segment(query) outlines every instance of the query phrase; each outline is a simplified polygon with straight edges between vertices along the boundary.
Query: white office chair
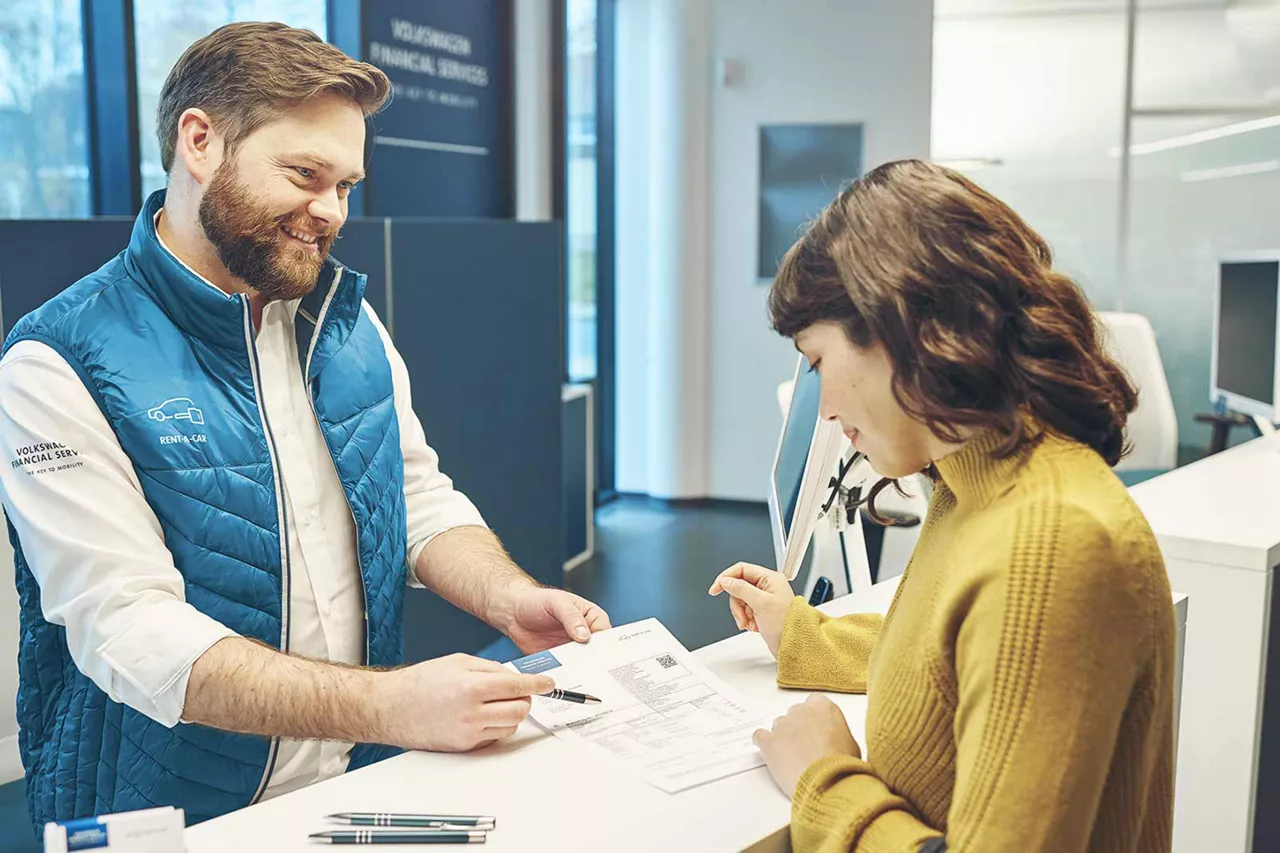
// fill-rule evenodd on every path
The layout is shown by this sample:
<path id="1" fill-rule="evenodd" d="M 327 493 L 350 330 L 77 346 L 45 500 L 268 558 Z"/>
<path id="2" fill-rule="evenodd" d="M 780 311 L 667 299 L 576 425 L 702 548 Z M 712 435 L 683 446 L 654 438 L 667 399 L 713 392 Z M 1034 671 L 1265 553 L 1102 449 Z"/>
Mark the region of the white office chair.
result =
<path id="1" fill-rule="evenodd" d="M 1116 466 L 1117 472 L 1154 472 L 1171 470 L 1176 467 L 1178 434 L 1176 413 L 1153 328 L 1145 316 L 1133 313 L 1098 312 L 1104 331 L 1104 344 L 1109 354 L 1122 366 L 1139 391 L 1138 406 L 1128 419 L 1127 435 L 1132 452 Z"/>

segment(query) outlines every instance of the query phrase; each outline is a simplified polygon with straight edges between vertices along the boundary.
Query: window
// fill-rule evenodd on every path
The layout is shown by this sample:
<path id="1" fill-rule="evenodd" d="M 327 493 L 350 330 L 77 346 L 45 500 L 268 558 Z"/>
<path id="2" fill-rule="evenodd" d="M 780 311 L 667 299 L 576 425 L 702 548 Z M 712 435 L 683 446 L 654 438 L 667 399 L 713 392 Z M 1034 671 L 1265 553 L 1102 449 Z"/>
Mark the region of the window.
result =
<path id="1" fill-rule="evenodd" d="M 0 18 L 0 218 L 42 218 L 86 216 L 90 211 L 89 170 L 86 143 L 86 98 L 80 0 L 6 0 L 4 14 Z"/>
<path id="2" fill-rule="evenodd" d="M 597 0 L 568 0 L 566 19 L 566 196 L 568 275 L 567 366 L 570 382 L 591 381 L 597 374 L 597 117 L 596 79 L 597 71 Z"/>
<path id="3" fill-rule="evenodd" d="M 174 3 L 169 0 L 133 0 L 136 26 L 139 132 L 143 197 L 165 186 L 166 178 L 160 162 L 159 146 L 156 137 L 156 109 L 161 88 L 173 64 L 192 43 L 221 26 L 234 21 L 280 21 L 291 26 L 313 30 L 323 39 L 327 33 L 325 0 L 223 0 L 201 4 Z"/>

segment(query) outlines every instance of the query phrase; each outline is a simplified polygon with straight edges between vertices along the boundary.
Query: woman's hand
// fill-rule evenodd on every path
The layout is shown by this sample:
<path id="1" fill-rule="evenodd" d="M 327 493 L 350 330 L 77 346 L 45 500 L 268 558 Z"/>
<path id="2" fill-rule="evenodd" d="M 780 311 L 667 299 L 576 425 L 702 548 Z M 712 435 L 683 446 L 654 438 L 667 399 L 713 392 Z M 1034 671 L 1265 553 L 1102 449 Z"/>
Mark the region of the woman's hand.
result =
<path id="1" fill-rule="evenodd" d="M 709 589 L 709 594 L 717 595 L 722 591 L 729 593 L 731 612 L 739 629 L 760 632 L 774 658 L 778 657 L 783 625 L 794 594 L 786 578 L 779 572 L 746 563 L 738 563 L 722 572 Z"/>
<path id="2" fill-rule="evenodd" d="M 813 694 L 803 703 L 795 705 L 775 721 L 772 730 L 758 730 L 754 736 L 754 741 L 763 754 L 771 774 L 778 786 L 789 798 L 793 796 L 798 780 L 808 767 L 820 759 L 833 755 L 847 755 L 861 759 L 861 750 L 851 733 L 841 710 L 828 698 L 820 694 Z"/>

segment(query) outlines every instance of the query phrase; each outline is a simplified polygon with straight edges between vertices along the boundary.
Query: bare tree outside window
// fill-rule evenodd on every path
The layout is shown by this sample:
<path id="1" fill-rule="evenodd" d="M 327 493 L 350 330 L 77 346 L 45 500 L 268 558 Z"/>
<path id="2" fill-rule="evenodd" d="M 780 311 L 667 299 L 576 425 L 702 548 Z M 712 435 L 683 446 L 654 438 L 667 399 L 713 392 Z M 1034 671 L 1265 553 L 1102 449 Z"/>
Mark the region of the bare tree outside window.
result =
<path id="1" fill-rule="evenodd" d="M 90 212 L 89 172 L 86 142 L 86 97 L 80 0 L 6 0 L 0 20 L 0 218 L 58 218 L 87 216 Z"/>
<path id="2" fill-rule="evenodd" d="M 137 49 L 139 136 L 143 197 L 166 185 L 166 176 L 161 166 L 158 142 L 156 138 L 156 111 L 160 91 L 173 64 L 192 43 L 225 24 L 244 21 L 278 21 L 294 27 L 310 29 L 323 39 L 327 37 L 325 0 L 215 0 L 202 4 L 176 3 L 171 0 L 134 0 Z"/>

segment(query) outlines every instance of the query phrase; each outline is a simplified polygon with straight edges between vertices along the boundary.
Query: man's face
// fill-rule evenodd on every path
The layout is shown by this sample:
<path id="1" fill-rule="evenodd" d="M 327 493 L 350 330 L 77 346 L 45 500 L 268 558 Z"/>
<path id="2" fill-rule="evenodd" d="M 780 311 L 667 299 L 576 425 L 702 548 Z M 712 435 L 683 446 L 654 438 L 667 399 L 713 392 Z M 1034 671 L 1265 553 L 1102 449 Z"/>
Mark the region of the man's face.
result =
<path id="1" fill-rule="evenodd" d="M 227 270 L 268 300 L 289 300 L 303 297 L 315 288 L 321 266 L 347 217 L 347 195 L 362 177 L 365 125 L 360 108 L 337 96 L 326 96 L 283 112 L 282 117 L 247 135 L 219 165 L 204 191 L 199 204 L 200 224 Z"/>

